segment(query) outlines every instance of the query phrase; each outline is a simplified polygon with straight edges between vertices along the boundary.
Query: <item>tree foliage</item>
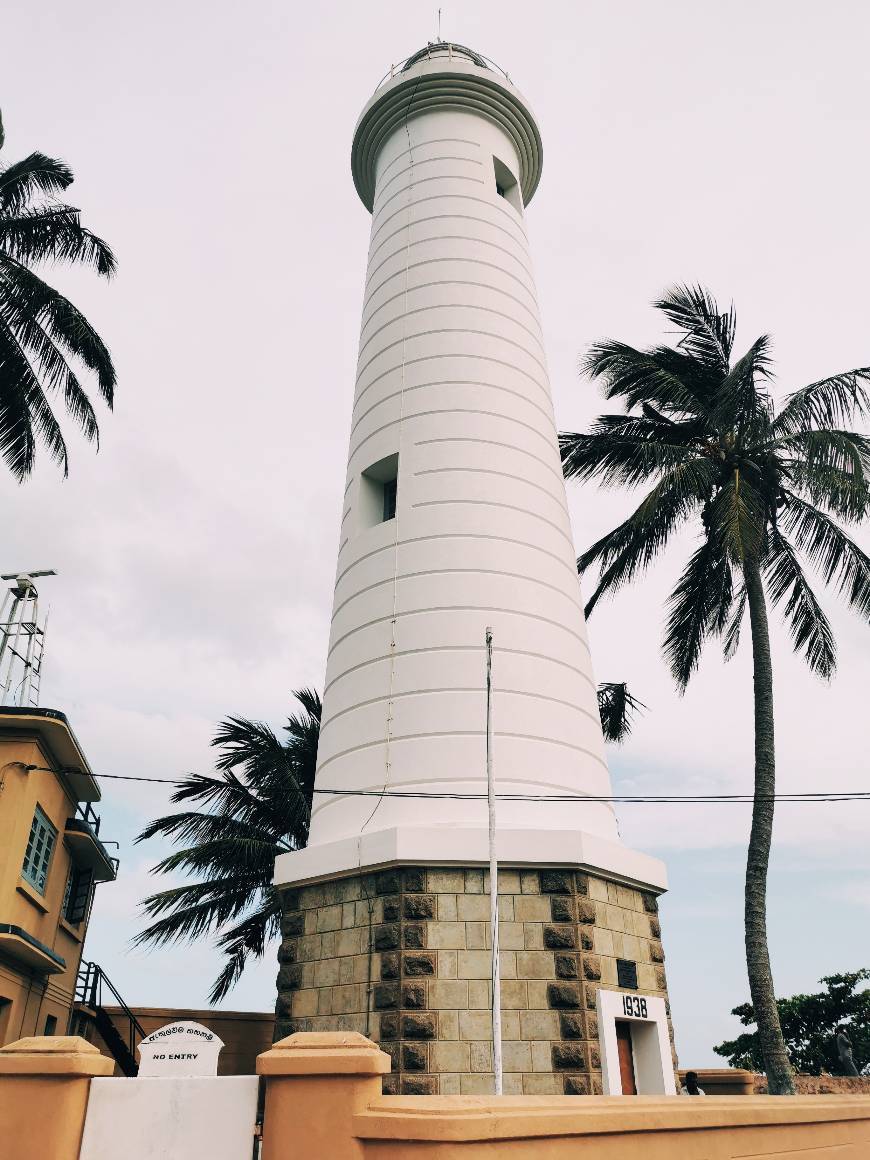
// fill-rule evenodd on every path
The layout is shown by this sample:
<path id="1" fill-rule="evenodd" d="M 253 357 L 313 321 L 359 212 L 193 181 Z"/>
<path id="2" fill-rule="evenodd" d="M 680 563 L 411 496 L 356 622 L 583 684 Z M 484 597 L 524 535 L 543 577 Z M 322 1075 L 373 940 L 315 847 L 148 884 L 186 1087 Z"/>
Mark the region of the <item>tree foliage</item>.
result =
<path id="1" fill-rule="evenodd" d="M 81 380 L 92 376 L 103 401 L 112 408 L 117 377 L 109 351 L 81 311 L 33 270 L 46 265 L 88 266 L 103 278 L 111 278 L 117 265 L 109 245 L 82 225 L 80 211 L 60 198 L 74 179 L 68 165 L 35 151 L 21 161 L 0 167 L 0 455 L 19 483 L 31 475 L 40 443 L 67 475 L 68 457 L 66 442 L 56 413 L 58 402 L 88 441 L 99 444 L 97 415 Z"/>
<path id="2" fill-rule="evenodd" d="M 835 1075 L 841 1072 L 835 1036 L 841 1023 L 847 1026 L 856 1065 L 861 1074 L 870 1074 L 870 991 L 865 984 L 870 977 L 870 970 L 864 968 L 855 972 L 826 976 L 819 980 L 825 989 L 818 993 L 777 1000 L 782 1029 L 793 1065 L 800 1073 L 817 1076 L 824 1072 Z M 715 1052 L 728 1060 L 729 1066 L 757 1071 L 763 1070 L 763 1060 L 757 1031 L 750 1031 L 714 1047 Z M 747 1003 L 733 1009 L 732 1014 L 738 1017 L 743 1026 L 751 1026 L 756 1022 L 752 1005 Z"/>
<path id="3" fill-rule="evenodd" d="M 218 750 L 215 777 L 192 773 L 180 780 L 171 800 L 175 803 L 194 803 L 202 808 L 187 809 L 153 820 L 138 834 L 137 843 L 158 836 L 170 839 L 181 847 L 153 867 L 156 874 L 183 873 L 197 880 L 149 895 L 142 903 L 143 914 L 154 920 L 135 937 L 135 944 L 158 946 L 212 935 L 225 960 L 208 997 L 215 1004 L 236 984 L 249 957 L 262 957 L 269 942 L 280 933 L 280 900 L 272 885 L 275 857 L 307 845 L 321 712 L 320 697 L 307 688 L 294 693 L 302 711 L 291 715 L 285 728 L 286 739 L 279 739 L 267 725 L 234 716 L 222 722 L 211 744 Z"/>
<path id="4" fill-rule="evenodd" d="M 631 694 L 625 682 L 606 682 L 598 685 L 597 692 L 599 715 L 605 740 L 609 742 L 619 744 L 630 735 L 635 715 L 646 707 Z"/>
<path id="5" fill-rule="evenodd" d="M 793 1094 L 793 1076 L 779 1024 L 767 942 L 766 898 L 776 787 L 772 666 L 767 605 L 778 607 L 797 651 L 816 675 L 829 680 L 836 668 L 836 647 L 831 627 L 807 573 L 807 565 L 865 621 L 870 620 L 870 560 L 842 527 L 865 519 L 870 511 L 870 439 L 849 427 L 870 415 L 870 367 L 860 367 L 813 382 L 789 395 L 778 412 L 771 395 L 770 338 L 762 334 L 738 357 L 734 350 L 736 316 L 733 307 L 723 311 L 702 287 L 676 286 L 654 304 L 681 334 L 676 345 L 639 349 L 618 340 L 594 343 L 582 367 L 623 410 L 598 416 L 589 432 L 561 434 L 560 443 L 565 476 L 644 492 L 628 517 L 589 547 L 578 559 L 578 570 L 598 573 L 585 610 L 589 616 L 600 599 L 638 580 L 678 533 L 693 526 L 696 536 L 689 558 L 667 602 L 663 652 L 679 689 L 683 691 L 699 665 L 705 643 L 718 638 L 727 660 L 737 651 L 747 610 L 752 640 L 755 737 L 754 795 L 744 892 L 747 972 L 771 1094 Z"/>
<path id="6" fill-rule="evenodd" d="M 622 400 L 627 411 L 598 416 L 588 433 L 562 433 L 560 443 L 565 477 L 648 490 L 629 517 L 591 546 L 577 559 L 580 572 L 596 569 L 599 577 L 585 608 L 589 616 L 599 600 L 637 579 L 682 528 L 694 521 L 700 538 L 670 598 L 663 649 L 678 687 L 686 688 L 709 637 L 721 638 L 727 659 L 737 650 L 745 606 L 742 567 L 747 558 L 760 562 L 769 601 L 781 611 L 795 646 L 815 673 L 829 679 L 837 666 L 832 631 L 803 567 L 806 563 L 864 619 L 870 619 L 870 560 L 839 526 L 864 520 L 870 511 L 870 439 L 843 426 L 870 415 L 870 367 L 862 367 L 815 382 L 791 394 L 777 414 L 769 390 L 772 373 L 769 336 L 760 336 L 742 357 L 733 358 L 735 311 L 722 312 L 702 288 L 676 287 L 655 304 L 684 334 L 675 348 L 660 345 L 644 351 L 610 339 L 593 345 L 582 369 L 603 384 L 605 398 Z"/>

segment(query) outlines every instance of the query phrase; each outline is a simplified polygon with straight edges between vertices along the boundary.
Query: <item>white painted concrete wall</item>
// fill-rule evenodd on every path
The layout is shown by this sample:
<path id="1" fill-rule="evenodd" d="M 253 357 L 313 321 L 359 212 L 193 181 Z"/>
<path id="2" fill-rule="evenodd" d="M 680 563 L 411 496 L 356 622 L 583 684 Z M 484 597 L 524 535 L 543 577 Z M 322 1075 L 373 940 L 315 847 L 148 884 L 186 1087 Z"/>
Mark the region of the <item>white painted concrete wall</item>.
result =
<path id="1" fill-rule="evenodd" d="M 95 1078 L 91 1082 L 80 1156 L 80 1160 L 249 1160 L 253 1153 L 253 1135 L 256 1118 L 258 1083 L 257 1076 L 225 1077 Z"/>
<path id="2" fill-rule="evenodd" d="M 525 215 L 496 193 L 494 157 L 519 176 L 518 145 L 494 121 L 474 110 L 431 104 L 388 135 L 377 155 L 375 192 L 317 776 L 318 787 L 476 792 L 484 790 L 484 630 L 490 624 L 494 634 L 496 773 L 501 792 L 608 795 L 610 791 L 555 427 Z M 486 825 L 486 803 L 317 797 L 310 840 L 315 845 L 397 825 Z M 499 826 L 583 831 L 607 839 L 618 838 L 609 804 L 517 804 L 499 805 Z M 397 518 L 370 528 L 360 512 L 361 474 L 374 462 L 399 453 Z M 492 83 L 520 96 L 492 73 Z"/>

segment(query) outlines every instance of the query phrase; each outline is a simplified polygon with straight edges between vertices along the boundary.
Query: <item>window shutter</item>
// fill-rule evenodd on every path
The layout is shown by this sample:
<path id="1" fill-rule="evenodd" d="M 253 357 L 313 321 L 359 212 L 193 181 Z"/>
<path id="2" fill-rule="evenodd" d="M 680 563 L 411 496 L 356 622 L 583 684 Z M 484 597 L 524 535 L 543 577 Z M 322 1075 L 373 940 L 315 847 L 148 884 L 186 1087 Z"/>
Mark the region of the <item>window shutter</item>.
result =
<path id="1" fill-rule="evenodd" d="M 83 920 L 87 912 L 93 880 L 93 871 L 89 869 L 77 869 L 75 872 L 67 904 L 65 917 L 71 924 L 76 925 Z"/>

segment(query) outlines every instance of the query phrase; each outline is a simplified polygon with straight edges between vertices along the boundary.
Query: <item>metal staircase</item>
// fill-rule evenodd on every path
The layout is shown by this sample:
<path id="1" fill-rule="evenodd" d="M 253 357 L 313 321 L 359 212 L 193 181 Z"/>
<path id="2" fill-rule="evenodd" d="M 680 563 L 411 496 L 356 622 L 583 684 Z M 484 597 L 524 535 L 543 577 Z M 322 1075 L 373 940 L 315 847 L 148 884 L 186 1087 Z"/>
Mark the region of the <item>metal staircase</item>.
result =
<path id="1" fill-rule="evenodd" d="M 113 1057 L 125 1076 L 136 1077 L 138 1070 L 135 1053 L 137 1045 L 145 1036 L 145 1031 L 101 967 L 96 963 L 83 961 L 80 966 L 76 984 L 75 999 L 80 1013 L 90 1017 Z M 103 1005 L 103 993 L 104 987 L 111 997 L 113 1006 L 119 1007 L 121 1030 L 116 1024 L 117 1014 L 111 1016 Z"/>

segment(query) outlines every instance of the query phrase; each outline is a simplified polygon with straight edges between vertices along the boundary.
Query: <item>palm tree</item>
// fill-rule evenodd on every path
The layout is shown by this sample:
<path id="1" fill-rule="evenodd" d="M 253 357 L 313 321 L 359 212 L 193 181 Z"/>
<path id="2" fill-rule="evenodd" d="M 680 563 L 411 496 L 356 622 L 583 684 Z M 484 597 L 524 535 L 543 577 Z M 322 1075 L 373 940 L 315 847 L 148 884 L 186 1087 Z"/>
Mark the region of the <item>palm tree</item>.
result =
<path id="1" fill-rule="evenodd" d="M 813 383 L 791 394 L 777 413 L 770 396 L 770 339 L 762 335 L 741 358 L 732 358 L 735 310 L 721 312 L 707 291 L 678 286 L 654 304 L 683 334 L 677 345 L 642 350 L 611 340 L 593 345 L 581 369 L 603 383 L 605 398 L 622 400 L 625 413 L 600 415 L 587 434 L 565 433 L 560 437 L 564 474 L 613 486 L 650 487 L 635 511 L 577 559 L 581 573 L 594 564 L 600 576 L 586 607 L 587 617 L 603 595 L 614 593 L 644 571 L 690 518 L 700 522 L 700 539 L 669 599 L 663 650 L 679 689 L 685 689 L 709 637 L 722 637 L 726 659 L 737 649 L 743 614 L 748 607 L 754 672 L 755 788 L 745 879 L 745 943 L 749 983 L 771 1094 L 793 1094 L 794 1082 L 775 1003 L 766 932 L 766 883 L 774 812 L 775 772 L 773 693 L 768 603 L 780 608 L 794 644 L 814 673 L 829 679 L 835 670 L 836 650 L 832 630 L 801 565 L 801 556 L 864 618 L 870 617 L 870 561 L 835 521 L 862 521 L 870 507 L 870 440 L 847 429 L 854 419 L 870 413 L 870 367 L 858 368 Z"/>
<path id="2" fill-rule="evenodd" d="M 208 996 L 213 1004 L 223 999 L 240 977 L 249 956 L 263 957 L 267 943 L 278 935 L 282 916 L 280 897 L 271 884 L 277 855 L 307 845 L 321 715 L 320 695 L 305 688 L 294 693 L 303 713 L 291 716 L 285 729 L 290 739 L 281 742 L 267 725 L 234 716 L 221 723 L 211 744 L 221 751 L 216 764 L 220 777 L 189 774 L 178 783 L 171 802 L 196 802 L 206 809 L 182 811 L 151 821 L 136 838 L 137 843 L 159 835 L 184 843 L 183 847 L 154 866 L 155 873 L 187 872 L 205 879 L 152 894 L 141 903 L 146 916 L 156 920 L 133 939 L 135 944 L 159 946 L 216 932 L 216 943 L 227 959 Z M 613 683 L 599 686 L 599 707 L 605 739 L 619 743 L 630 733 L 633 714 L 644 706 L 630 694 L 625 684 Z"/>
<path id="3" fill-rule="evenodd" d="M 150 822 L 136 838 L 137 843 L 159 835 L 185 844 L 154 867 L 155 873 L 187 872 L 200 880 L 156 893 L 142 901 L 143 912 L 154 921 L 135 937 L 135 944 L 163 945 L 182 940 L 194 940 L 212 932 L 226 960 L 208 995 L 211 1003 L 221 1001 L 239 979 L 249 956 L 262 957 L 268 943 L 280 933 L 281 900 L 271 884 L 276 856 L 307 844 L 321 710 L 320 696 L 307 688 L 293 693 L 301 708 L 284 728 L 289 737 L 282 742 L 267 725 L 234 716 L 222 722 L 211 744 L 219 750 L 216 777 L 191 773 L 179 782 L 172 796 L 173 803 L 191 802 L 206 808 L 174 813 Z"/>
<path id="4" fill-rule="evenodd" d="M 31 267 L 51 263 L 93 267 L 100 276 L 110 278 L 115 271 L 115 259 L 108 245 L 81 225 L 80 211 L 58 199 L 74 179 L 67 165 L 35 151 L 20 162 L 0 167 L 0 453 L 18 482 L 24 481 L 33 471 L 38 443 L 42 444 L 67 475 L 68 461 L 66 442 L 49 397 L 58 397 L 87 440 L 99 444 L 99 432 L 95 411 L 77 375 L 80 367 L 96 376 L 98 391 L 111 408 L 117 379 L 109 352 L 89 322 L 71 302 L 36 274 Z M 0 124 L 0 147 L 4 143 Z"/>

